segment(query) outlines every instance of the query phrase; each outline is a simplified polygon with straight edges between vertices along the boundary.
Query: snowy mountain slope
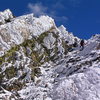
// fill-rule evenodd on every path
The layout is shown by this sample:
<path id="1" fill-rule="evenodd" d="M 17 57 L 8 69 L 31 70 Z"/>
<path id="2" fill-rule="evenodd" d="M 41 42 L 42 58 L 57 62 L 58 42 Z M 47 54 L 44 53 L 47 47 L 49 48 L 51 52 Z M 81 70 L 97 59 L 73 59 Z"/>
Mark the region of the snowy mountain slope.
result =
<path id="1" fill-rule="evenodd" d="M 37 77 L 35 81 L 36 86 L 32 85 L 32 84 L 30 85 L 28 84 L 30 88 L 26 88 L 25 90 L 21 90 L 19 93 L 23 98 L 27 98 L 29 100 L 85 100 L 83 99 L 90 100 L 99 100 L 100 98 L 100 91 L 99 93 L 100 85 L 100 50 L 94 50 L 90 52 L 95 54 L 95 56 L 91 55 L 87 57 L 88 56 L 84 55 L 80 56 L 80 60 L 79 61 L 79 56 L 78 54 L 83 52 L 85 51 L 74 51 L 68 54 L 66 58 L 66 55 L 65 58 L 58 60 L 57 64 L 53 63 L 54 62 L 45 63 L 45 64 L 41 66 L 41 70 L 42 76 L 41 75 L 38 79 Z M 36 93 L 34 90 L 35 87 Z M 29 93 L 29 95 L 26 94 Z M 95 47 L 97 47 L 96 45 Z M 76 52 L 78 53 L 75 53 Z M 33 98 L 35 99 L 32 99 Z"/>
<path id="2" fill-rule="evenodd" d="M 0 54 L 0 89 L 0 100 L 99 100 L 100 98 L 100 91 L 99 93 L 100 87 L 100 34 L 98 34 L 94 36 L 90 39 L 85 41 L 86 43 L 83 50 L 81 50 L 79 42 L 80 42 L 80 39 L 76 37 L 71 33 L 68 32 L 64 26 L 60 26 L 58 29 L 56 26 L 53 19 L 47 16 L 42 16 L 38 18 L 34 17 L 33 14 L 28 14 L 30 15 L 26 15 L 14 18 L 11 19 L 11 22 L 3 23 L 3 25 L 0 25 L 1 36 L 0 40 L 1 45 Z M 75 47 L 74 44 L 76 41 L 78 46 Z"/>

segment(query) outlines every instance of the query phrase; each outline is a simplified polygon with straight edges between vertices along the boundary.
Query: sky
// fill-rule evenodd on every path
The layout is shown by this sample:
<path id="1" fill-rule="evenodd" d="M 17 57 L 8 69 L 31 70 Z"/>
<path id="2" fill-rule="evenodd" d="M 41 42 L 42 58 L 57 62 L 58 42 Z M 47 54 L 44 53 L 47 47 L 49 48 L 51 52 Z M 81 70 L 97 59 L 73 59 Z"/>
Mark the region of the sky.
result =
<path id="1" fill-rule="evenodd" d="M 41 15 L 47 15 L 53 18 L 54 18 L 55 22 L 58 27 L 61 25 L 64 25 L 69 32 L 73 32 L 74 35 L 78 37 L 83 39 L 87 39 L 91 37 L 92 35 L 96 34 L 100 34 L 100 0 L 0 0 L 0 11 L 2 11 L 9 8 L 14 14 L 15 16 L 19 16 L 31 13 L 34 13 L 37 17 Z"/>

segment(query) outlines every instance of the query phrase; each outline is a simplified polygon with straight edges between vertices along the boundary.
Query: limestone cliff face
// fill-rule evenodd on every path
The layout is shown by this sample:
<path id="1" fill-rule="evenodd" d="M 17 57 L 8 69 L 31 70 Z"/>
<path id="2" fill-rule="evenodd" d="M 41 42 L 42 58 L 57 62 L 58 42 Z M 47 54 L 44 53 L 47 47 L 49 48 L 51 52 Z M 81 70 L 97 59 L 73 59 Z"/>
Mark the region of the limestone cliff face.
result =
<path id="1" fill-rule="evenodd" d="M 63 26 L 62 26 L 59 28 L 57 28 L 55 24 L 53 19 L 47 16 L 41 16 L 38 18 L 34 17 L 34 15 L 32 14 L 22 16 L 14 18 L 10 16 L 13 16 L 11 11 L 9 10 L 4 10 L 6 11 L 2 12 L 5 16 L 4 18 L 6 18 L 11 21 L 3 23 L 3 21 L 2 20 L 2 25 L 0 25 L 0 64 L 1 68 L 0 77 L 2 86 L 3 86 L 8 90 L 10 91 L 15 89 L 16 90 L 21 90 L 26 83 L 24 82 L 29 82 L 35 79 L 34 78 L 34 77 L 39 75 L 41 72 L 39 67 L 43 64 L 47 62 L 52 61 L 54 62 L 61 58 L 66 54 L 68 53 L 68 49 L 74 41 L 74 39 L 75 37 L 71 34 L 67 32 Z M 69 43 L 66 43 L 66 39 L 71 35 L 73 38 L 70 38 Z M 16 87 L 15 83 L 18 83 L 16 84 L 20 86 L 18 87 Z M 5 84 L 6 81 L 9 81 L 8 84 Z M 9 80 L 13 80 L 13 82 L 11 81 Z M 9 16 L 9 17 L 6 16 L 10 15 Z M 16 80 L 15 78 L 16 76 Z"/>
<path id="2" fill-rule="evenodd" d="M 15 45 L 19 45 L 20 44 L 29 38 L 32 38 L 33 36 L 37 37 L 41 34 L 45 32 L 50 30 L 51 28 L 55 27 L 55 24 L 53 19 L 47 16 L 42 16 L 38 18 L 35 18 L 33 15 L 33 14 L 21 16 L 22 17 L 13 18 L 12 12 L 9 10 L 5 10 L 5 11 L 0 13 L 1 15 L 1 19 L 0 17 L 2 25 L 0 25 L 0 56 L 4 55 L 5 52 Z M 10 22 L 3 22 L 7 20 L 10 20 Z"/>
<path id="3" fill-rule="evenodd" d="M 100 71 L 99 73 L 100 67 L 100 35 L 98 34 L 94 36 L 90 39 L 85 41 L 86 42 L 83 50 L 82 51 L 79 44 L 80 40 L 80 39 L 76 37 L 71 33 L 70 34 L 62 24 L 59 28 L 56 26 L 54 21 L 51 17 L 45 16 L 41 16 L 38 18 L 34 17 L 34 14 L 30 14 L 18 17 L 14 17 L 11 11 L 9 9 L 2 12 L 0 12 L 0 99 L 3 100 L 84 100 L 83 96 L 84 97 L 88 100 L 100 100 L 99 92 L 100 86 Z M 74 44 L 75 42 L 77 45 L 76 47 Z"/>

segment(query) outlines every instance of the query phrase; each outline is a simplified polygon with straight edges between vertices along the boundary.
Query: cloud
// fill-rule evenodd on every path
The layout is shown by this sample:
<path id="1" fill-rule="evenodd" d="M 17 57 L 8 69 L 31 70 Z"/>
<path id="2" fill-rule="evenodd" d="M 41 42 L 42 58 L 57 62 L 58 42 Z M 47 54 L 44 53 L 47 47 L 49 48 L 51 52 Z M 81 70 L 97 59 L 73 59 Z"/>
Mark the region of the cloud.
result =
<path id="1" fill-rule="evenodd" d="M 34 4 L 30 3 L 29 2 L 28 7 L 30 11 L 31 12 L 35 14 L 37 16 L 43 15 L 47 13 L 48 8 L 42 5 L 42 3 L 36 3 Z"/>
<path id="2" fill-rule="evenodd" d="M 40 2 L 38 3 L 34 3 L 36 4 L 30 3 L 29 3 L 27 7 L 28 7 L 29 11 L 29 12 L 34 13 L 35 16 L 46 15 L 47 15 L 53 18 L 54 20 L 55 18 L 55 21 L 59 23 L 59 22 L 63 24 L 68 21 L 68 18 L 65 16 L 60 16 L 56 15 L 60 12 L 57 11 L 59 10 L 54 8 L 60 8 L 58 9 L 62 8 L 60 9 L 64 8 L 64 6 L 58 2 L 53 5 L 51 5 L 51 8 L 49 8 L 45 6 Z"/>

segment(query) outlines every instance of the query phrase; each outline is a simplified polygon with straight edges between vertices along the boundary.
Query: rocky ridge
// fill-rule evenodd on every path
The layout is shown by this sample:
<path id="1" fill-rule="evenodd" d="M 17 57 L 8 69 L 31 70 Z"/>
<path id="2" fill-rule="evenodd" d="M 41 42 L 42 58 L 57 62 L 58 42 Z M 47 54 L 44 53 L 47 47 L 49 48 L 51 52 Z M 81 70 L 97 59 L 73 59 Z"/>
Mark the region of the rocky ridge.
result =
<path id="1" fill-rule="evenodd" d="M 59 27 L 56 26 L 54 20 L 51 18 L 47 16 L 41 16 L 38 18 L 34 17 L 34 14 L 31 14 L 18 17 L 15 18 L 10 10 L 9 9 L 2 12 L 0 13 L 1 15 L 0 19 L 1 23 L 0 28 L 0 87 L 0 100 L 99 100 L 100 98 L 100 91 L 99 93 L 100 87 L 100 52 L 100 34 L 98 34 L 94 36 L 90 39 L 85 41 L 87 43 L 86 44 L 83 50 L 81 52 L 79 43 L 80 39 L 76 37 L 71 33 L 69 33 L 63 25 Z M 77 45 L 76 48 L 73 44 L 77 41 Z"/>

